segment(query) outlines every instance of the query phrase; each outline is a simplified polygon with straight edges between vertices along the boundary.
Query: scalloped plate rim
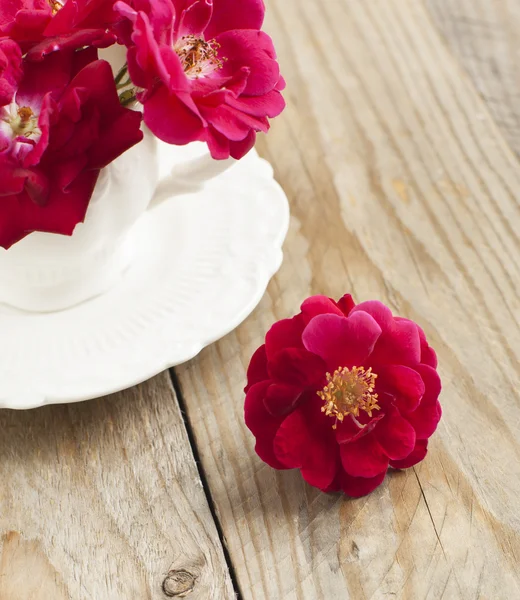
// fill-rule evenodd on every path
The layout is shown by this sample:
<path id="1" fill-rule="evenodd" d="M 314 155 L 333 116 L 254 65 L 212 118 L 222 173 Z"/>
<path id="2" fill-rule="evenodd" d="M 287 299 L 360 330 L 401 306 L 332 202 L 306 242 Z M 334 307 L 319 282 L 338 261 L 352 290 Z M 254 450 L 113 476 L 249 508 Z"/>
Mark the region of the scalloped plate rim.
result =
<path id="1" fill-rule="evenodd" d="M 99 389 L 94 385 L 91 389 L 73 396 L 56 394 L 21 393 L 17 395 L 0 396 L 0 409 L 27 410 L 50 405 L 76 403 L 106 396 L 126 390 L 147 380 L 169 369 L 184 363 L 194 358 L 206 347 L 222 338 L 238 327 L 254 310 L 260 302 L 266 290 L 270 280 L 279 269 L 283 260 L 282 246 L 289 229 L 290 217 L 289 203 L 283 190 L 272 176 L 267 178 L 265 184 L 270 188 L 269 195 L 277 197 L 275 201 L 283 205 L 283 221 L 277 224 L 276 236 L 273 236 L 271 247 L 258 259 L 257 267 L 262 267 L 257 273 L 254 291 L 238 313 L 209 337 L 197 340 L 187 346 L 187 352 L 171 360 L 163 353 L 154 368 L 134 378 L 130 377 L 119 383 L 108 386 L 98 385 Z M 265 163 L 265 159 L 259 159 L 258 164 Z"/>

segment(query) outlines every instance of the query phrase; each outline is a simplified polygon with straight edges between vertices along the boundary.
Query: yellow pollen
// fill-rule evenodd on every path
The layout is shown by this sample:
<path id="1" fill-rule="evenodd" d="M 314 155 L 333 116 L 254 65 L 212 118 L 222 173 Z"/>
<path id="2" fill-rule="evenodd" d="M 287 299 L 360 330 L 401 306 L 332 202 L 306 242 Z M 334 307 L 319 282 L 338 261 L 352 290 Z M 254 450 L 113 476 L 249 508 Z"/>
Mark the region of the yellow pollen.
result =
<path id="1" fill-rule="evenodd" d="M 337 368 L 333 375 L 326 373 L 328 384 L 316 394 L 325 402 L 321 410 L 328 416 L 335 417 L 333 429 L 337 429 L 337 421 L 341 422 L 350 414 L 354 419 L 359 416 L 360 410 L 365 411 L 371 418 L 373 410 L 379 410 L 381 406 L 377 405 L 378 394 L 374 392 L 377 376 L 370 368 L 366 371 L 363 366 L 350 368 Z"/>
<path id="2" fill-rule="evenodd" d="M 20 137 L 27 138 L 33 136 L 36 138 L 41 135 L 41 131 L 38 126 L 38 118 L 30 107 L 26 106 L 19 107 L 15 102 L 10 105 L 0 108 L 0 128 L 13 139 Z"/>
<path id="3" fill-rule="evenodd" d="M 180 59 L 187 77 L 196 78 L 207 76 L 215 70 L 223 68 L 223 63 L 226 59 L 218 59 L 218 50 L 221 45 L 214 40 L 207 41 L 192 35 L 188 35 L 180 38 L 176 43 L 174 48 Z"/>
<path id="4" fill-rule="evenodd" d="M 63 4 L 58 0 L 48 0 L 48 4 L 50 5 L 52 13 L 52 16 L 55 16 L 63 6 Z"/>

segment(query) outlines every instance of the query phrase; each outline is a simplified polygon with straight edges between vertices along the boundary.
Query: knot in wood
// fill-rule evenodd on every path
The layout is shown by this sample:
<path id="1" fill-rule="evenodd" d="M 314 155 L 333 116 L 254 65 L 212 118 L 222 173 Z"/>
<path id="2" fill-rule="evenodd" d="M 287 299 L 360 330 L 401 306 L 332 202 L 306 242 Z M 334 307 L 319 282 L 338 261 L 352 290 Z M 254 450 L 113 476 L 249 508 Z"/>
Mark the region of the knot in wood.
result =
<path id="1" fill-rule="evenodd" d="M 188 571 L 180 569 L 182 570 L 170 570 L 163 582 L 162 588 L 165 595 L 169 597 L 184 597 L 191 593 L 195 585 L 196 577 Z"/>

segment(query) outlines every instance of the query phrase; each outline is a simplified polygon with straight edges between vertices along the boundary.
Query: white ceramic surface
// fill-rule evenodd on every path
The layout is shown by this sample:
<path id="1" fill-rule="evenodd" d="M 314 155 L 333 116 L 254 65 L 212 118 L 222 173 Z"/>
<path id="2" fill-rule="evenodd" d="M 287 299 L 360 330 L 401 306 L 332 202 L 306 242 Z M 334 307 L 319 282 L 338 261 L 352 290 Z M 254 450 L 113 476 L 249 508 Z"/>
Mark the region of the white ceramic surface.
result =
<path id="1" fill-rule="evenodd" d="M 136 246 L 130 234 L 132 227 L 148 208 L 153 208 L 173 195 L 196 191 L 202 188 L 208 180 L 230 167 L 234 161 L 213 161 L 203 143 L 180 147 L 169 147 L 158 140 L 146 130 L 144 140 L 122 155 L 101 172 L 84 221 L 77 225 L 72 236 L 36 232 L 31 234 L 7 250 L 0 248 L 0 302 L 25 310 L 36 312 L 62 310 L 105 292 L 118 282 L 133 259 Z M 169 157 L 169 168 L 159 173 L 158 152 Z"/>
<path id="2" fill-rule="evenodd" d="M 0 304 L 0 407 L 23 409 L 54 403 L 78 401 L 100 396 L 126 388 L 193 357 L 205 346 L 231 331 L 250 313 L 260 300 L 270 278 L 278 269 L 282 259 L 281 247 L 288 228 L 289 214 L 286 197 L 272 176 L 272 168 L 254 152 L 215 179 L 198 193 L 174 197 L 141 217 L 131 234 L 135 251 L 134 258 L 121 280 L 106 293 L 66 310 L 48 313 L 28 313 Z M 165 147 L 160 156 L 162 173 L 167 172 L 171 157 Z"/>

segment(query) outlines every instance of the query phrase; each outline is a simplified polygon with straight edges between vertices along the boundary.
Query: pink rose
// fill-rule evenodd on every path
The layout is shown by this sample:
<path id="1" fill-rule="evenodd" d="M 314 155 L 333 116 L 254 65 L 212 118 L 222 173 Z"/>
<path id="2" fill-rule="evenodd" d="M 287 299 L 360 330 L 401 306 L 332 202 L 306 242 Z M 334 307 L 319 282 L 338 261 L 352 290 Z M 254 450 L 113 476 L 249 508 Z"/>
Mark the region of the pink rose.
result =
<path id="1" fill-rule="evenodd" d="M 2 72 L 0 55 L 0 90 L 6 90 L 10 84 L 14 91 L 10 98 L 5 93 L 0 109 L 0 245 L 6 248 L 35 230 L 71 235 L 77 224 L 83 220 L 101 169 L 142 139 L 140 128 L 141 114 L 124 108 L 120 104 L 111 69 L 108 62 L 97 60 L 96 50 L 88 49 L 83 51 L 54 53 L 39 62 L 21 61 L 18 53 L 18 61 L 7 74 Z"/>
<path id="2" fill-rule="evenodd" d="M 269 128 L 268 119 L 280 114 L 285 105 L 281 92 L 285 85 L 280 73 L 273 44 L 269 36 L 259 30 L 263 22 L 264 8 L 262 0 L 151 0 L 135 0 L 131 3 L 117 2 L 114 8 L 129 21 L 119 26 L 119 37 L 128 47 L 128 64 L 130 77 L 138 90 L 137 98 L 144 106 L 144 121 L 158 137 L 168 143 L 182 145 L 197 140 L 206 141 L 213 157 L 219 159 L 243 157 L 253 147 L 257 131 L 266 132 Z"/>

